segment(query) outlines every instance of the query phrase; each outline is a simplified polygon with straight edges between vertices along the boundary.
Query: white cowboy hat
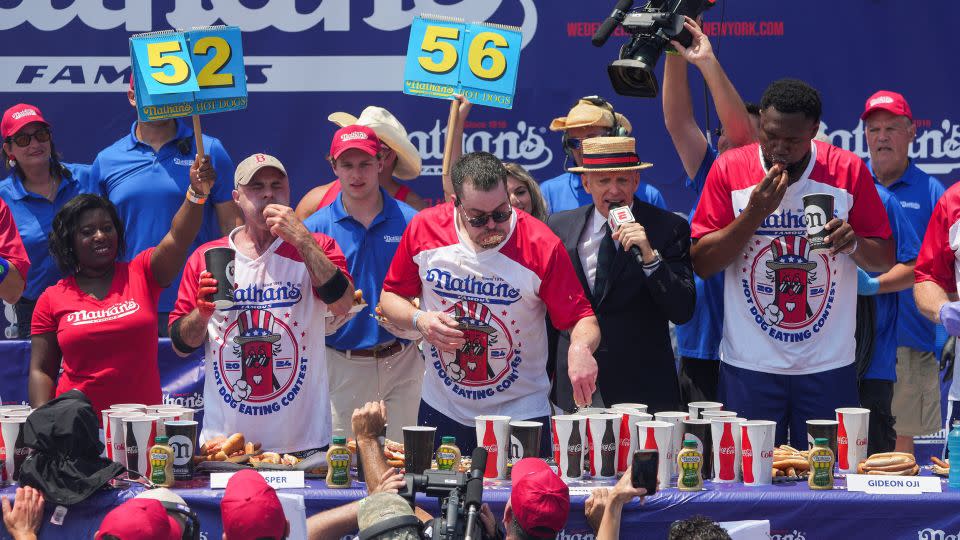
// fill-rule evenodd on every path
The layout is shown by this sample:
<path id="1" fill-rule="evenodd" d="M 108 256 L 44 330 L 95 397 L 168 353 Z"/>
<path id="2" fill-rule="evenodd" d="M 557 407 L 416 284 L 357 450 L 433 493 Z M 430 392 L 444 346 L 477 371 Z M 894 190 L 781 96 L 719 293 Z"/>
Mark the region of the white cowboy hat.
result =
<path id="1" fill-rule="evenodd" d="M 421 158 L 416 148 L 409 140 L 404 126 L 388 111 L 382 107 L 368 106 L 362 112 L 359 118 L 344 112 L 336 112 L 329 115 L 327 119 L 340 127 L 357 124 L 371 128 L 383 142 L 397 154 L 398 160 L 393 175 L 398 178 L 404 180 L 414 179 L 420 175 L 421 167 Z"/>

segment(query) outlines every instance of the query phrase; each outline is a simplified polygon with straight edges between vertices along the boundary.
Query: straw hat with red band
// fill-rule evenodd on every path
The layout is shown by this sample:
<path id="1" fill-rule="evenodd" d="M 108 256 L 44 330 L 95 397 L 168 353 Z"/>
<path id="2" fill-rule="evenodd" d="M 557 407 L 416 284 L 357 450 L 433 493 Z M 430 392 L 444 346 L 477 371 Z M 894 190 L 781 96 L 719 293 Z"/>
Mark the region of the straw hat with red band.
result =
<path id="1" fill-rule="evenodd" d="M 631 137 L 598 137 L 583 140 L 582 146 L 583 152 L 581 166 L 568 169 L 569 171 L 578 173 L 640 170 L 652 167 L 652 163 L 641 162 L 635 150 L 635 139 Z"/>
<path id="2" fill-rule="evenodd" d="M 49 123 L 44 119 L 39 109 L 32 105 L 20 103 L 9 108 L 4 112 L 0 125 L 0 137 L 5 139 L 15 134 L 26 125 L 35 122 L 41 123 L 49 127 Z"/>

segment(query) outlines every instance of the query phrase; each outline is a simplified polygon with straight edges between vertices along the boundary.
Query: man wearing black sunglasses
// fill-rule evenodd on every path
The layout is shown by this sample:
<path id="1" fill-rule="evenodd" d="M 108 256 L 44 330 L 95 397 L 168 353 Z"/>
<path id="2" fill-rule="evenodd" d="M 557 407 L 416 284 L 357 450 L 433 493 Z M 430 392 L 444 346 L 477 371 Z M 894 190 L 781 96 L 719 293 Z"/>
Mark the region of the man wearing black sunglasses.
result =
<path id="1" fill-rule="evenodd" d="M 493 154 L 481 152 L 464 155 L 452 169 L 453 202 L 423 210 L 413 218 L 403 236 L 385 280 L 381 301 L 384 316 L 403 330 L 416 328 L 424 337 L 423 353 L 426 365 L 418 424 L 436 426 L 441 433 L 455 436 L 462 451 L 468 454 L 476 445 L 475 416 L 495 414 L 547 422 L 551 413 L 548 397 L 550 383 L 546 373 L 547 347 L 543 316 L 548 313 L 556 328 L 570 333 L 568 377 L 572 383 L 574 397 L 579 404 L 589 403 L 596 388 L 597 366 L 593 354 L 600 340 L 599 327 L 561 242 L 543 223 L 527 214 L 511 210 L 506 185 L 507 170 Z M 543 429 L 540 450 L 550 452 L 549 429 Z M 410 300 L 415 297 L 421 297 L 420 310 Z"/>

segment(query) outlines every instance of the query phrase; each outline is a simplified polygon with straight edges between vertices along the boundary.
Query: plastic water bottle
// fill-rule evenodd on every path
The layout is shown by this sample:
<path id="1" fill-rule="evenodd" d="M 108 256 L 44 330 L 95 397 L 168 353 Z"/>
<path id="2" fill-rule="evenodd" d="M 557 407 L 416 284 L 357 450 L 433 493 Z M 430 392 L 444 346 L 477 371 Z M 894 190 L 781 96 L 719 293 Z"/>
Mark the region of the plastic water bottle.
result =
<path id="1" fill-rule="evenodd" d="M 948 435 L 947 441 L 950 458 L 950 462 L 948 484 L 950 488 L 960 489 L 960 419 L 953 422 L 953 428 Z"/>

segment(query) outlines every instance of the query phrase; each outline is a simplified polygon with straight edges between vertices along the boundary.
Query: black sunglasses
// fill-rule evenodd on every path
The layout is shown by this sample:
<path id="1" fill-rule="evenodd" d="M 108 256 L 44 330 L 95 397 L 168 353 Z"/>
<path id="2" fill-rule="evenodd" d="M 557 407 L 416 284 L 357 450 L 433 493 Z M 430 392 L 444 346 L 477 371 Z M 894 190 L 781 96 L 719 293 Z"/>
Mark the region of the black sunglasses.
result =
<path id="1" fill-rule="evenodd" d="M 31 134 L 27 133 L 20 133 L 6 138 L 6 143 L 12 141 L 19 147 L 25 147 L 29 146 L 31 139 L 35 138 L 38 142 L 43 143 L 50 141 L 51 137 L 51 131 L 47 128 L 41 128 Z"/>
<path id="2" fill-rule="evenodd" d="M 464 217 L 470 225 L 476 228 L 484 227 L 489 221 L 492 218 L 495 223 L 503 223 L 510 219 L 512 212 L 512 208 L 504 211 L 496 211 L 476 217 L 471 217 L 466 214 L 465 209 L 463 212 Z M 462 209 L 462 205 L 458 201 L 457 205 Z"/>
<path id="3" fill-rule="evenodd" d="M 576 150 L 581 148 L 583 139 L 575 138 L 566 138 L 564 143 L 567 148 L 571 150 Z"/>

